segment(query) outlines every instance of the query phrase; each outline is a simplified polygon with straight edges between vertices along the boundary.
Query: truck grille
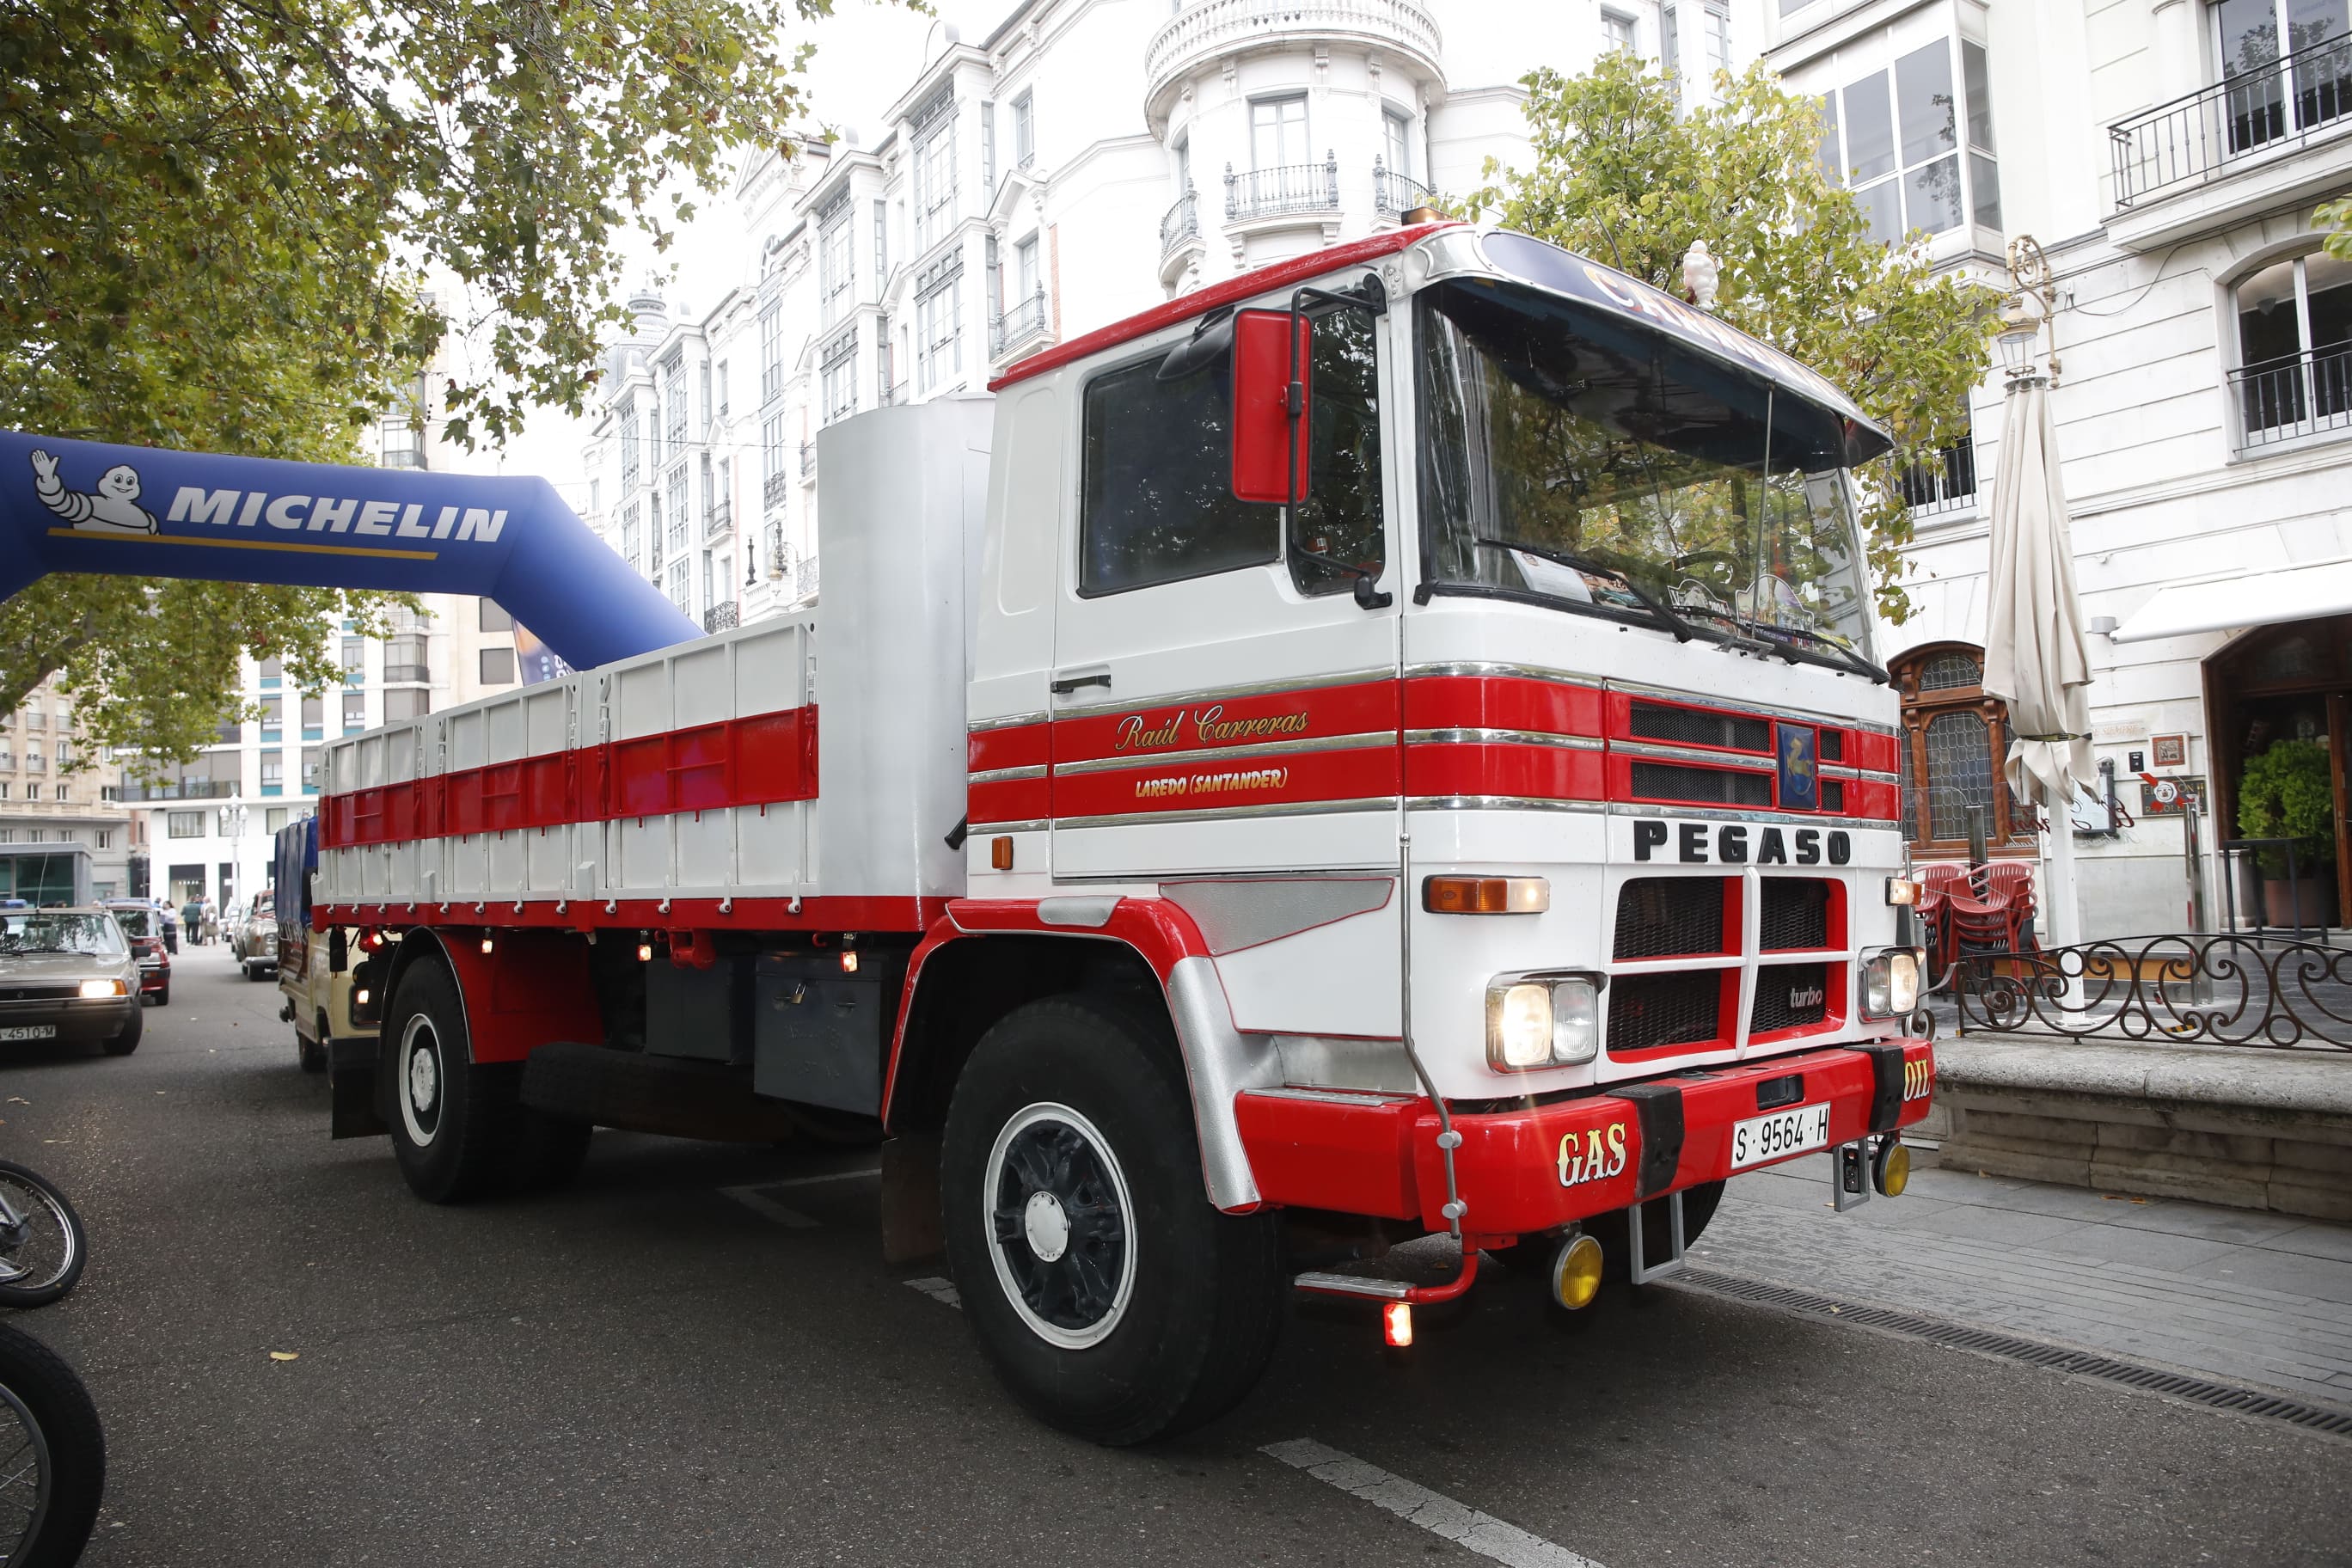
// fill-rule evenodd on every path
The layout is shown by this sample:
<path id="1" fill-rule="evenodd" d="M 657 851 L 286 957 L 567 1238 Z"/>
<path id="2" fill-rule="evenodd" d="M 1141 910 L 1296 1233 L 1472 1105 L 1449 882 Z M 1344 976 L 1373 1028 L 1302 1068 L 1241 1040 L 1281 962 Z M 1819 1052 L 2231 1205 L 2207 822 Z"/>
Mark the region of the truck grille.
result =
<path id="1" fill-rule="evenodd" d="M 1842 762 L 1844 731 L 1832 728 L 1823 728 L 1819 732 L 1819 758 L 1827 762 Z"/>
<path id="2" fill-rule="evenodd" d="M 1640 799 L 1675 801 L 1706 805 L 1766 808 L 1772 806 L 1772 775 L 1762 772 L 1722 770 L 1637 761 L 1631 767 L 1631 793 Z"/>
<path id="3" fill-rule="evenodd" d="M 1830 882 L 1818 879 L 1767 878 L 1761 883 L 1759 946 L 1761 951 L 1812 950 L 1829 947 Z"/>
<path id="4" fill-rule="evenodd" d="M 71 999 L 79 996 L 79 984 L 74 982 L 66 983 L 0 984 L 0 1003 Z"/>
<path id="5" fill-rule="evenodd" d="M 1724 952 L 1724 883 L 1720 878 L 1634 878 L 1620 887 L 1612 956 L 1620 960 L 1653 959 L 1670 956 L 1709 955 Z"/>
<path id="6" fill-rule="evenodd" d="M 1751 1035 L 1820 1024 L 1828 1017 L 1830 971 L 1825 963 L 1766 966 L 1759 971 L 1749 1025 Z"/>
<path id="7" fill-rule="evenodd" d="M 1844 810 L 1844 784 L 1838 781 L 1826 781 L 1820 785 L 1821 808 L 1824 813 L 1843 814 Z"/>
<path id="8" fill-rule="evenodd" d="M 1633 702 L 1631 707 L 1628 728 L 1633 737 L 1657 742 L 1767 753 L 1771 751 L 1770 724 L 1765 720 L 1647 702 Z"/>
<path id="9" fill-rule="evenodd" d="M 1721 974 L 1717 970 L 1692 973 L 1617 976 L 1609 984 L 1609 1049 L 1613 1056 L 1665 1046 L 1711 1042 L 1720 1039 Z"/>

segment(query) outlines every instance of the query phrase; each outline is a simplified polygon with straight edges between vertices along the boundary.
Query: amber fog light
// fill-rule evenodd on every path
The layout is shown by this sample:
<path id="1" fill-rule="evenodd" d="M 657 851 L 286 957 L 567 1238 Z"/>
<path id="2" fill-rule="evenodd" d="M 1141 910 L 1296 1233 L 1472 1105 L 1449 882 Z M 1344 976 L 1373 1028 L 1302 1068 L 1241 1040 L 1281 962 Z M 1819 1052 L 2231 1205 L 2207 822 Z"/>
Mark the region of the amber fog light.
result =
<path id="1" fill-rule="evenodd" d="M 1541 877 L 1496 877 L 1431 876 L 1424 879 L 1423 909 L 1431 912 L 1452 914 L 1514 914 L 1544 912 L 1549 910 L 1549 883 Z"/>

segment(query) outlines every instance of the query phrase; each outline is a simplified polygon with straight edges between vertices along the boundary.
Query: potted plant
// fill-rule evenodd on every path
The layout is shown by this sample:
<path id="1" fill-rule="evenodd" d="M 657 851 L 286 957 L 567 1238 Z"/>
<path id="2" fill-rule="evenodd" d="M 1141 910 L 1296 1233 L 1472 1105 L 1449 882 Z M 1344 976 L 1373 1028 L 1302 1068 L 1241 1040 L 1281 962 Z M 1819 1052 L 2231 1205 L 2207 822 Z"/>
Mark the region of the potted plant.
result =
<path id="1" fill-rule="evenodd" d="M 2283 846 L 2258 850 L 2265 923 L 2276 926 L 2300 924 L 2330 927 L 2338 923 L 2334 870 L 2335 814 L 2330 763 L 2326 745 L 2316 741 L 2280 740 L 2245 763 L 2238 789 L 2238 826 L 2247 837 L 2293 839 L 2298 881 L 2289 883 L 2287 856 Z"/>

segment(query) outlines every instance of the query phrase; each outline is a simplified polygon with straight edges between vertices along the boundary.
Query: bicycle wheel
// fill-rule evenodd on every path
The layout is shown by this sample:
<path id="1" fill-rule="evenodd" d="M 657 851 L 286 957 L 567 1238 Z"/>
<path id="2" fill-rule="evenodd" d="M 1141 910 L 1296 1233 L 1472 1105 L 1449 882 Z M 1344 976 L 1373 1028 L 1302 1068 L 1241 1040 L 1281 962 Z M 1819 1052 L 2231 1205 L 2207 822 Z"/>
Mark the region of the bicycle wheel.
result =
<path id="1" fill-rule="evenodd" d="M 19 1164 L 0 1160 L 0 1198 L 14 1215 L 14 1223 L 0 1216 L 0 1307 L 31 1308 L 56 1301 L 72 1289 L 87 1260 L 86 1233 L 77 1213 L 59 1190 L 45 1177 Z"/>
<path id="2" fill-rule="evenodd" d="M 98 1413 L 79 1376 L 62 1358 L 23 1331 L 0 1323 L 0 1560 L 12 1568 L 68 1568 L 78 1561 L 95 1523 L 104 1488 L 104 1439 Z"/>

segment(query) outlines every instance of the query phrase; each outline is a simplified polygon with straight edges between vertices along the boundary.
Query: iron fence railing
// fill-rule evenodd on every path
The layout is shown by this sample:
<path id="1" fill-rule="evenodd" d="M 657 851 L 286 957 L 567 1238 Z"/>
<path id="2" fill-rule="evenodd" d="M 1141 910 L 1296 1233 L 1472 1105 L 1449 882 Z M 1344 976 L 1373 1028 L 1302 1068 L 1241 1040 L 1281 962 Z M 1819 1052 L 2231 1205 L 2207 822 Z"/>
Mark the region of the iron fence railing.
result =
<path id="1" fill-rule="evenodd" d="M 740 611 L 738 604 L 730 600 L 713 605 L 704 613 L 703 623 L 707 633 L 715 633 L 735 627 L 740 624 Z"/>
<path id="2" fill-rule="evenodd" d="M 1384 215 L 1400 215 L 1415 207 L 1432 204 L 1433 194 L 1427 185 L 1398 171 L 1386 168 L 1381 156 L 1376 155 L 1373 167 L 1374 206 L 1377 213 Z"/>
<path id="3" fill-rule="evenodd" d="M 2116 206 L 2121 211 L 2154 195 L 2218 178 L 2251 156 L 2302 144 L 2315 135 L 2352 123 L 2352 32 L 2311 44 L 2247 70 L 2227 73 L 2221 81 L 2110 127 Z"/>
<path id="4" fill-rule="evenodd" d="M 1224 175 L 1226 220 L 1240 221 L 1286 213 L 1337 209 L 1340 204 L 1336 153 L 1327 153 L 1327 159 L 1319 163 L 1284 165 L 1237 172 L 1228 163 Z"/>
<path id="5" fill-rule="evenodd" d="M 1957 444 L 1920 457 L 1897 470 L 1896 481 L 1906 504 L 1916 514 L 1931 515 L 1961 509 L 1974 502 L 1979 486 L 1972 437 L 1963 437 Z"/>
<path id="6" fill-rule="evenodd" d="M 1164 258 L 1190 241 L 1199 239 L 1198 193 L 1188 184 L 1183 194 L 1164 214 L 1160 226 L 1161 255 Z"/>
<path id="7" fill-rule="evenodd" d="M 772 508 L 780 504 L 789 490 L 789 477 L 782 472 L 766 475 L 763 480 L 762 497 L 764 505 Z"/>
<path id="8" fill-rule="evenodd" d="M 993 352 L 1001 355 L 1034 338 L 1045 335 L 1049 328 L 1045 292 L 1041 289 L 1030 296 L 1012 302 L 994 324 Z"/>
<path id="9" fill-rule="evenodd" d="M 2237 414 L 2240 449 L 2251 449 L 2326 431 L 2352 429 L 2352 343 L 2340 343 L 2315 351 L 2263 361 L 2230 373 L 2229 379 Z"/>
<path id="10" fill-rule="evenodd" d="M 2320 1047 L 2352 1050 L 2352 948 L 2244 935 L 2167 935 L 2123 938 L 2028 953 L 1970 954 L 1955 961 L 1944 983 L 1961 1033 L 1976 1030 L 2272 1048 Z"/>

